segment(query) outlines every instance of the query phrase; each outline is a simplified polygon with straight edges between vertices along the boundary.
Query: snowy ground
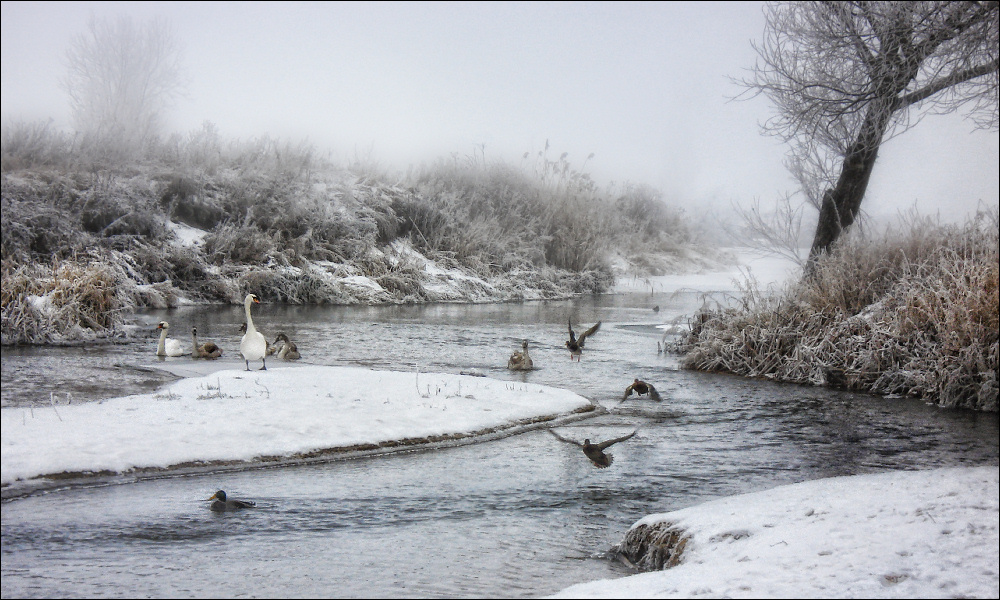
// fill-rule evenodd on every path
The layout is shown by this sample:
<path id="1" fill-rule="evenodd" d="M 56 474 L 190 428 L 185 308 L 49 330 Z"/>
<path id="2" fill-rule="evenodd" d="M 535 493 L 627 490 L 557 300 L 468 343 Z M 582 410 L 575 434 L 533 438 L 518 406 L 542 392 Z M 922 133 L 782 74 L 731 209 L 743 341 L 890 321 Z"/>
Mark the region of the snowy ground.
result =
<path id="1" fill-rule="evenodd" d="M 401 441 L 411 444 L 463 439 L 521 428 L 541 421 L 564 419 L 595 408 L 589 400 L 566 390 L 539 385 L 452 374 L 378 371 L 349 367 L 271 365 L 267 371 L 215 370 L 219 362 L 187 360 L 162 364 L 176 373 L 189 376 L 152 394 L 141 394 L 98 402 L 33 408 L 3 408 L 2 412 L 2 476 L 4 496 L 20 487 L 39 487 L 42 476 L 107 472 L 122 473 L 194 466 L 195 462 L 219 465 L 299 458 L 312 453 L 390 447 Z"/>
<path id="2" fill-rule="evenodd" d="M 993 466 L 865 475 L 816 480 L 708 502 L 670 513 L 648 516 L 635 525 L 668 521 L 691 536 L 681 564 L 667 570 L 571 586 L 553 597 L 572 598 L 997 598 L 1000 594 L 998 531 L 1000 468 Z"/>

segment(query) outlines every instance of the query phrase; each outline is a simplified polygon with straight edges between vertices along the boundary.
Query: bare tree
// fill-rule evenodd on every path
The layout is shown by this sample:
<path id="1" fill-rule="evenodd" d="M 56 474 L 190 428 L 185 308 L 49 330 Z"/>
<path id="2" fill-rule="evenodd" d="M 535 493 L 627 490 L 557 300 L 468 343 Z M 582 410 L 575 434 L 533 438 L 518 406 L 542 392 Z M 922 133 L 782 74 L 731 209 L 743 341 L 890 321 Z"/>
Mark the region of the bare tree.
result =
<path id="1" fill-rule="evenodd" d="M 740 240 L 742 244 L 759 249 L 764 252 L 789 259 L 802 267 L 805 259 L 799 254 L 802 247 L 801 230 L 803 205 L 796 206 L 789 194 L 778 200 L 769 211 L 761 206 L 759 199 L 755 199 L 749 209 L 739 205 L 733 205 L 742 226 L 740 230 L 734 233 L 734 237 Z"/>
<path id="2" fill-rule="evenodd" d="M 66 54 L 68 73 L 62 83 L 70 98 L 72 113 L 78 130 L 88 142 L 125 151 L 135 151 L 159 136 L 163 112 L 170 107 L 182 90 L 180 50 L 174 35 L 165 22 L 157 18 L 138 25 L 127 15 L 113 21 L 90 18 L 87 32 L 74 37 Z"/>
<path id="3" fill-rule="evenodd" d="M 743 82 L 752 92 L 765 94 L 777 106 L 777 115 L 764 124 L 764 130 L 792 144 L 788 165 L 802 185 L 807 197 L 821 212 L 810 252 L 810 263 L 827 250 L 857 218 L 881 144 L 917 124 L 926 114 L 966 110 L 977 128 L 998 128 L 998 45 L 998 2 L 910 1 L 908 2 L 789 2 L 768 4 L 764 41 L 754 46 L 759 56 L 750 78 Z"/>

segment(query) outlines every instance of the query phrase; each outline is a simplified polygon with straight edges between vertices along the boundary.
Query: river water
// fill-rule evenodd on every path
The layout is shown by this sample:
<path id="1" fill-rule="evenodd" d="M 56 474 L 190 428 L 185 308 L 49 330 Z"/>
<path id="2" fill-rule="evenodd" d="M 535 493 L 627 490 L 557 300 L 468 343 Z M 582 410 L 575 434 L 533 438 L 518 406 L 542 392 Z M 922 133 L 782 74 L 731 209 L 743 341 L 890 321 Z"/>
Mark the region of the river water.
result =
<path id="1" fill-rule="evenodd" d="M 816 478 L 891 470 L 998 464 L 998 415 L 941 410 L 913 400 L 893 399 L 679 370 L 676 356 L 657 353 L 658 324 L 698 308 L 698 294 L 606 295 L 566 301 L 498 304 L 364 307 L 295 307 L 261 304 L 253 319 L 271 337 L 283 330 L 298 344 L 305 363 L 464 373 L 565 387 L 604 405 L 608 413 L 559 428 L 564 437 L 605 439 L 639 429 L 635 437 L 614 447 L 612 468 L 596 469 L 574 448 L 539 430 L 479 444 L 311 465 L 157 479 L 104 487 L 65 489 L 2 503 L 2 597 L 119 597 L 531 597 L 552 593 L 578 582 L 628 575 L 630 571 L 604 556 L 634 522 L 648 514 L 671 511 L 710 499 Z M 44 349 L 3 348 L 3 406 L 24 409 L 149 391 L 172 378 L 155 367 L 156 322 L 170 320 L 174 337 L 196 325 L 201 338 L 218 342 L 234 365 L 242 307 L 189 307 L 137 315 L 138 339 L 115 347 Z M 212 514 L 204 500 L 217 489 L 258 501 L 257 510 Z M 581 362 L 571 362 L 564 345 L 568 317 L 578 332 L 601 319 L 603 327 L 588 342 Z M 619 402 L 625 387 L 636 377 L 655 383 L 664 399 L 660 404 L 644 398 Z M 536 371 L 514 374 L 505 368 L 509 354 L 527 338 Z"/>

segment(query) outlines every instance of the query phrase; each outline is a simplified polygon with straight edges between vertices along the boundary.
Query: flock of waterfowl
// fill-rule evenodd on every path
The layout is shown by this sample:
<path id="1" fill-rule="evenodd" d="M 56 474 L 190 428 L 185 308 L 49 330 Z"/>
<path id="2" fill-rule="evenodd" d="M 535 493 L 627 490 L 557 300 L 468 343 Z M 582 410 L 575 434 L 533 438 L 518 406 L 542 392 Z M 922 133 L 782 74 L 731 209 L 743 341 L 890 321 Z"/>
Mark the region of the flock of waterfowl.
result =
<path id="1" fill-rule="evenodd" d="M 268 343 L 266 338 L 254 325 L 251 313 L 251 305 L 259 302 L 259 298 L 253 293 L 246 295 L 244 303 L 246 320 L 239 329 L 245 334 L 241 339 L 239 353 L 245 362 L 247 371 L 251 361 L 262 360 L 261 370 L 266 370 L 266 357 L 273 355 L 283 360 L 298 360 L 301 356 L 296 346 L 283 331 L 277 335 L 273 343 Z M 160 332 L 156 355 L 162 357 L 178 357 L 190 354 L 192 358 L 216 359 L 223 355 L 223 350 L 215 343 L 210 341 L 199 343 L 196 327 L 192 327 L 192 344 L 190 352 L 184 349 L 183 343 L 176 339 L 168 337 L 170 324 L 162 320 L 156 327 Z"/>
<path id="2" fill-rule="evenodd" d="M 591 443 L 590 439 L 585 439 L 583 443 L 563 437 L 551 429 L 548 431 L 559 440 L 582 448 L 585 455 L 597 468 L 607 468 L 612 464 L 613 456 L 609 453 L 604 453 L 605 449 L 616 443 L 627 440 L 635 435 L 636 431 L 624 436 L 597 443 Z M 565 343 L 570 353 L 570 360 L 581 361 L 583 351 L 587 338 L 597 333 L 602 323 L 601 320 L 577 336 L 573 329 L 571 320 L 568 320 L 568 332 L 569 338 Z M 626 388 L 620 404 L 626 400 L 634 393 L 638 396 L 647 396 L 652 400 L 659 402 L 662 398 L 653 385 L 635 378 L 633 382 Z M 528 340 L 523 340 L 522 349 L 513 353 L 508 361 L 508 369 L 515 370 L 530 370 L 534 368 L 532 360 L 528 353 Z"/>
<path id="3" fill-rule="evenodd" d="M 269 344 L 264 335 L 255 328 L 251 313 L 251 306 L 259 302 L 259 298 L 253 293 L 246 295 L 244 303 L 246 320 L 239 330 L 244 332 L 240 345 L 240 353 L 249 372 L 251 361 L 262 360 L 260 370 L 266 370 L 266 357 L 274 354 L 285 361 L 301 358 L 296 346 L 285 333 L 278 333 L 273 344 Z M 637 429 L 626 435 L 593 444 L 589 438 L 581 442 L 563 437 L 549 428 L 550 433 L 560 441 L 580 447 L 587 458 L 598 468 L 607 468 L 613 463 L 613 455 L 604 451 L 611 446 L 636 436 Z M 568 321 L 569 338 L 565 344 L 570 353 L 570 360 L 581 361 L 586 339 L 597 333 L 601 325 L 601 320 L 576 337 L 572 323 Z M 255 507 L 255 503 L 247 500 L 227 499 L 226 491 L 220 490 L 209 498 L 211 511 L 222 512 Z M 157 356 L 181 356 L 185 353 L 180 342 L 167 337 L 169 324 L 161 321 L 158 326 L 161 331 L 157 352 Z M 528 351 L 528 340 L 523 340 L 520 350 L 515 351 L 508 360 L 507 369 L 518 371 L 528 371 L 535 368 Z M 653 385 L 635 378 L 632 384 L 627 387 L 619 404 L 626 401 L 634 392 L 638 397 L 646 396 L 650 399 L 659 402 L 662 398 Z M 196 328 L 192 328 L 192 358 L 218 358 L 223 351 L 211 341 L 199 345 Z"/>

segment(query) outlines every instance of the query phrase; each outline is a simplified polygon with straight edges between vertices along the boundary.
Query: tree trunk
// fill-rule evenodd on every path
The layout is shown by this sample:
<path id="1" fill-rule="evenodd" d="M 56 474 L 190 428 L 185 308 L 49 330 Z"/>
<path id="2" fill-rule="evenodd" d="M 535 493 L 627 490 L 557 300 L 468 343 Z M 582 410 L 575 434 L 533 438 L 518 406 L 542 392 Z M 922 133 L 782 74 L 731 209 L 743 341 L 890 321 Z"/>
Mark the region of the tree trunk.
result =
<path id="1" fill-rule="evenodd" d="M 845 160 L 836 187 L 825 192 L 823 198 L 816 231 L 810 252 L 809 262 L 813 263 L 821 254 L 826 253 L 843 232 L 853 224 L 860 210 L 860 206 L 867 188 L 877 155 L 877 148 L 868 156 L 850 157 Z"/>
<path id="2" fill-rule="evenodd" d="M 877 157 L 879 148 L 893 111 L 873 107 L 866 118 L 856 139 L 844 160 L 836 186 L 824 193 L 817 226 L 807 265 L 807 274 L 811 273 L 813 265 L 820 256 L 828 251 L 841 234 L 849 228 L 857 218 Z"/>

